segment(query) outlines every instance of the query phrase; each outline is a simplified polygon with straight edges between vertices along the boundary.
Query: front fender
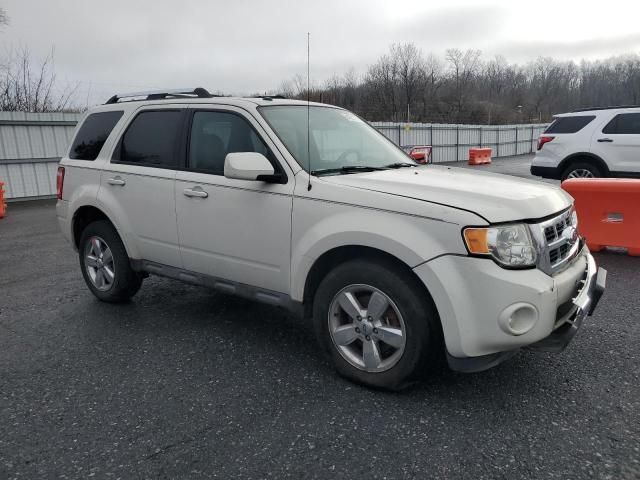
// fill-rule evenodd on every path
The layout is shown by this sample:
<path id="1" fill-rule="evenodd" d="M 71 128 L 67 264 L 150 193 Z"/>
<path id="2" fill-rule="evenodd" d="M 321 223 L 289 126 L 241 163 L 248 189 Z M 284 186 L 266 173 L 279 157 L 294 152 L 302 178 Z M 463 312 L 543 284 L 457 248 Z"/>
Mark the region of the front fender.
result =
<path id="1" fill-rule="evenodd" d="M 352 246 L 363 246 L 377 249 L 393 256 L 412 268 L 432 258 L 447 253 L 466 253 L 460 233 L 460 225 L 443 221 L 370 209 L 333 205 L 317 207 L 315 213 L 303 214 L 294 206 L 294 224 L 292 240 L 291 297 L 299 302 L 303 300 L 306 278 L 315 262 L 325 253 L 339 247 Z M 327 215 L 317 209 L 332 209 L 332 213 Z"/>

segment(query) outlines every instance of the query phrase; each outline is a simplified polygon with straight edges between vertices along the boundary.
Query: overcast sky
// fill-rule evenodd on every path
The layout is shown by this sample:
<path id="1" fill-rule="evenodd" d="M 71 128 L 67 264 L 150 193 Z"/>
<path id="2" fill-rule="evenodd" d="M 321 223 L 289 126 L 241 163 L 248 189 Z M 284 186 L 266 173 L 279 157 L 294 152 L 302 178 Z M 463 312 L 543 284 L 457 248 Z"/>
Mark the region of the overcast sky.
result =
<path id="1" fill-rule="evenodd" d="M 360 74 L 395 42 L 413 42 L 426 53 L 443 54 L 447 47 L 482 49 L 485 59 L 500 53 L 511 62 L 525 62 L 540 56 L 551 56 L 562 59 L 594 59 L 626 53 L 640 53 L 640 2 L 633 0 L 580 1 L 558 0 L 551 2 L 440 0 L 376 1 L 322 0 L 310 1 L 184 0 L 180 2 L 165 0 L 0 0 L 12 23 L 0 33 L 2 49 L 26 45 L 35 57 L 42 59 L 53 46 L 59 83 L 71 82 L 79 85 L 77 97 L 82 104 L 103 102 L 115 92 L 167 87 L 200 86 L 235 94 L 245 94 L 277 89 L 284 80 L 306 72 L 306 32 L 311 32 L 311 78 L 320 82 L 335 73 L 342 74 L 352 67 Z"/>

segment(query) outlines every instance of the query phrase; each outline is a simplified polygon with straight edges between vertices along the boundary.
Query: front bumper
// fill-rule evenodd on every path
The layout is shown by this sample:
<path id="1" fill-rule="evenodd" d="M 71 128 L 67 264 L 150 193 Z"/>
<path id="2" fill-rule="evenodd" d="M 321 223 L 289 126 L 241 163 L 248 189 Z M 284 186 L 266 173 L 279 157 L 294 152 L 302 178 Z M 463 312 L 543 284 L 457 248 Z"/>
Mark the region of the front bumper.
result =
<path id="1" fill-rule="evenodd" d="M 598 269 L 588 249 L 585 245 L 578 255 L 561 271 L 551 276 L 538 269 L 507 270 L 486 259 L 452 255 L 440 257 L 415 268 L 415 272 L 430 292 L 440 317 L 451 368 L 460 371 L 479 371 L 500 363 L 521 349 L 529 347 L 549 351 L 559 351 L 567 345 L 582 323 L 584 317 L 592 313 L 604 289 L 606 281 L 606 270 Z M 534 318 L 528 329 L 522 329 L 523 333 L 504 328 L 505 313 L 523 305 Z"/>
<path id="2" fill-rule="evenodd" d="M 577 308 L 570 318 L 563 323 L 547 337 L 525 348 L 537 351 L 554 352 L 560 352 L 567 346 L 582 325 L 585 318 L 592 315 L 606 287 L 607 270 L 597 267 L 593 258 L 590 254 L 588 258 L 588 265 L 583 287 L 573 301 L 573 303 Z"/>
<path id="3" fill-rule="evenodd" d="M 592 315 L 606 287 L 607 270 L 596 266 L 593 257 L 589 254 L 587 258 L 587 267 L 584 279 L 581 280 L 583 286 L 572 300 L 573 308 L 570 314 L 556 322 L 556 327 L 549 336 L 523 348 L 534 351 L 553 352 L 560 352 L 566 348 L 582 325 L 585 318 Z M 454 357 L 447 353 L 447 358 L 450 368 L 454 370 L 469 373 L 483 371 L 499 364 L 515 355 L 520 349 L 512 350 L 474 357 L 460 358 Z"/>

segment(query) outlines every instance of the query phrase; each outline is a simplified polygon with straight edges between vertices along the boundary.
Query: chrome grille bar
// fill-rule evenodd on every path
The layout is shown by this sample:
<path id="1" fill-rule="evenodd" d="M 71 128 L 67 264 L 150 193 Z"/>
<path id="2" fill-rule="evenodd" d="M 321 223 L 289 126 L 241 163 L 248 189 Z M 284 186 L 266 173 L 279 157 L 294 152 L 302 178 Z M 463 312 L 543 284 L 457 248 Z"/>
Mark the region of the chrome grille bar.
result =
<path id="1" fill-rule="evenodd" d="M 578 253 L 580 245 L 580 239 L 577 233 L 577 219 L 572 208 L 550 219 L 540 223 L 531 225 L 532 234 L 537 245 L 538 255 L 538 267 L 547 274 L 552 275 L 565 268 Z"/>

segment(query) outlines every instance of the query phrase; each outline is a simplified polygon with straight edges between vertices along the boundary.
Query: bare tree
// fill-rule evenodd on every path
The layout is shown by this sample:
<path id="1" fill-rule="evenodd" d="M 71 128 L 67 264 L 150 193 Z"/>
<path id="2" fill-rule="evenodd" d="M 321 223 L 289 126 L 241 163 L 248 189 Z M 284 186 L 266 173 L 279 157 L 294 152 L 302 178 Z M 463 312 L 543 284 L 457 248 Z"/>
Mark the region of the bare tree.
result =
<path id="1" fill-rule="evenodd" d="M 438 93 L 444 81 L 444 69 L 442 61 L 438 57 L 433 54 L 429 54 L 423 63 L 423 71 L 424 81 L 422 91 L 422 118 L 427 118 L 429 109 L 433 114 L 440 113 L 438 102 Z"/>
<path id="2" fill-rule="evenodd" d="M 404 100 L 403 105 L 406 105 L 407 114 L 406 121 L 410 122 L 410 105 L 415 101 L 415 97 L 419 88 L 424 85 L 424 60 L 421 52 L 412 43 L 392 45 L 390 54 L 396 61 L 398 72 L 398 79 L 401 90 L 404 96 Z"/>
<path id="3" fill-rule="evenodd" d="M 56 76 L 54 72 L 54 54 L 53 50 L 39 65 L 35 65 L 27 48 L 11 51 L 4 64 L 0 66 L 0 110 L 9 111 L 44 112 L 69 110 L 71 106 L 71 100 L 76 90 L 76 86 L 67 86 L 59 89 L 56 84 Z"/>
<path id="4" fill-rule="evenodd" d="M 449 62 L 453 77 L 453 103 L 455 111 L 455 118 L 458 123 L 461 119 L 462 114 L 466 107 L 471 94 L 472 83 L 479 70 L 481 53 L 479 50 L 467 50 L 464 52 L 458 49 L 448 49 L 446 52 L 446 60 Z"/>

